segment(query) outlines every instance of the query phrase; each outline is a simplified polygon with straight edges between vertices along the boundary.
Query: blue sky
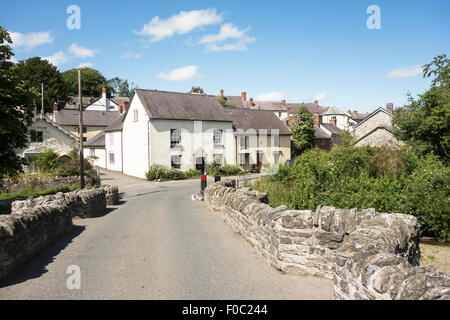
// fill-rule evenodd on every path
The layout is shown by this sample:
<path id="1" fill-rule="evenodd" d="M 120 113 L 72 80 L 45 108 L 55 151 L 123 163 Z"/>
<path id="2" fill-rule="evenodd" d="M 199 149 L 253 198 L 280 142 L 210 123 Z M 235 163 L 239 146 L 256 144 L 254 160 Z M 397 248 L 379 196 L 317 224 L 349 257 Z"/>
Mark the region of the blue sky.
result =
<path id="1" fill-rule="evenodd" d="M 229 95 L 238 95 L 245 90 L 248 97 L 278 100 L 282 98 L 290 102 L 307 102 L 319 98 L 321 105 L 335 105 L 347 110 L 371 111 L 392 101 L 396 107 L 404 105 L 407 100 L 406 93 L 418 94 L 429 88 L 429 80 L 422 78 L 419 66 L 429 62 L 438 54 L 450 52 L 450 1 L 402 1 L 357 0 L 337 1 L 87 1 L 24 1 L 16 0 L 3 7 L 0 13 L 0 25 L 14 33 L 16 59 L 20 60 L 35 56 L 47 57 L 63 71 L 86 63 L 99 70 L 108 78 L 116 76 L 128 79 L 143 88 L 187 92 L 192 85 L 199 85 L 209 94 L 219 94 L 221 88 Z M 70 5 L 78 5 L 81 11 L 81 30 L 71 30 L 66 27 L 66 20 L 71 15 L 65 12 Z M 366 21 L 372 15 L 365 12 L 371 4 L 380 7 L 381 29 L 367 29 Z"/>

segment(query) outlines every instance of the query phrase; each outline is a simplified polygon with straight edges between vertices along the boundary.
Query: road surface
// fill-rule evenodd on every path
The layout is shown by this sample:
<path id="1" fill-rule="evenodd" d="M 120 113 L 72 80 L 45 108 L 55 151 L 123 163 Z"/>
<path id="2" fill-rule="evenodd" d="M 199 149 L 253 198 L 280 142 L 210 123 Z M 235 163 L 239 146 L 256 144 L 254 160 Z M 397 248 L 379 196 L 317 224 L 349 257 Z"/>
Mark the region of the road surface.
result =
<path id="1" fill-rule="evenodd" d="M 294 299 L 333 299 L 333 284 L 331 280 L 283 274 L 268 264 L 265 259 L 253 250 L 252 246 L 224 222 L 221 214 L 209 211 L 203 202 L 191 201 L 191 194 L 199 190 L 199 180 L 176 181 L 160 183 L 146 181 L 110 172 L 104 172 L 102 183 L 119 185 L 122 198 L 120 205 L 112 207 L 101 217 L 75 220 L 73 232 L 54 244 L 32 260 L 8 280 L 0 285 L 0 299 Z M 67 279 L 71 276 L 66 271 L 71 264 L 80 268 L 80 289 L 67 289 Z"/>

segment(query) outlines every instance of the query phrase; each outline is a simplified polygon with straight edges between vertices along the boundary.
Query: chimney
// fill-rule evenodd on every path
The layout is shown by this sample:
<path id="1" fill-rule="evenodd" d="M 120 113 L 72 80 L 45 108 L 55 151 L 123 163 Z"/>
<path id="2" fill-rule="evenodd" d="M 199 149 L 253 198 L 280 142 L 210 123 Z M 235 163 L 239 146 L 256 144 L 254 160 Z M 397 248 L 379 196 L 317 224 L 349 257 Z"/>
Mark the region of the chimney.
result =
<path id="1" fill-rule="evenodd" d="M 333 117 L 331 118 L 329 123 L 333 125 L 336 125 L 336 119 L 337 118 Z"/>
<path id="2" fill-rule="evenodd" d="M 106 96 L 107 92 L 105 88 L 103 86 L 102 91 L 102 98 L 106 98 Z"/>
<path id="3" fill-rule="evenodd" d="M 355 115 L 358 115 L 358 111 L 354 110 L 356 111 L 353 111 L 354 116 Z"/>
<path id="4" fill-rule="evenodd" d="M 314 126 L 316 127 L 320 127 L 321 121 L 322 123 L 322 116 L 321 116 L 318 114 L 313 114 Z M 331 121 L 330 122 L 331 124 Z"/>
<path id="5" fill-rule="evenodd" d="M 386 105 L 386 109 L 392 113 L 393 113 L 393 103 L 387 103 Z"/>
<path id="6" fill-rule="evenodd" d="M 242 99 L 245 101 L 247 101 L 246 96 L 246 92 L 242 92 L 241 95 Z"/>
<path id="7" fill-rule="evenodd" d="M 249 108 L 252 108 L 254 106 L 253 99 L 254 98 L 250 98 L 248 104 Z"/>
<path id="8" fill-rule="evenodd" d="M 284 108 L 286 108 L 286 100 L 282 100 L 281 103 Z"/>
<path id="9" fill-rule="evenodd" d="M 290 117 L 290 106 L 288 106 L 286 107 L 287 111 L 287 119 L 291 118 Z"/>
<path id="10" fill-rule="evenodd" d="M 224 90 L 222 89 L 221 88 L 220 93 L 221 98 L 224 98 Z"/>
<path id="11" fill-rule="evenodd" d="M 55 123 L 56 121 L 56 114 L 58 111 L 58 106 L 57 102 L 54 102 L 53 105 L 53 110 L 52 119 Z"/>
<path id="12" fill-rule="evenodd" d="M 121 113 L 122 112 L 126 112 L 129 106 L 130 102 L 131 101 L 124 101 L 123 104 Z"/>
<path id="13" fill-rule="evenodd" d="M 314 100 L 314 106 L 318 106 L 318 100 Z"/>

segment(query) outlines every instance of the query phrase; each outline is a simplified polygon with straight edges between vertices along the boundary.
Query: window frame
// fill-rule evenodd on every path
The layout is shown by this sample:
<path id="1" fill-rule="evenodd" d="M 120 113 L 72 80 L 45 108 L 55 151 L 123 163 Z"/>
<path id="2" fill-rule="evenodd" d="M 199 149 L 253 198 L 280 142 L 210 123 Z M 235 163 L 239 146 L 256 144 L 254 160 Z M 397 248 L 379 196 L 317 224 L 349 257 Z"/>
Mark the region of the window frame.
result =
<path id="1" fill-rule="evenodd" d="M 175 128 L 177 129 L 170 129 L 170 147 L 172 148 L 177 147 L 181 145 L 181 129 L 179 128 Z M 177 133 L 176 135 L 174 134 Z"/>
<path id="2" fill-rule="evenodd" d="M 171 155 L 171 167 L 172 169 L 176 169 L 180 170 L 181 168 L 181 160 L 182 156 L 180 155 Z M 174 162 L 174 158 L 178 158 L 178 164 L 175 160 Z"/>
<path id="3" fill-rule="evenodd" d="M 223 147 L 223 130 L 221 129 L 214 129 L 213 134 L 213 143 L 214 147 Z M 220 136 L 217 134 L 220 133 Z M 219 140 L 221 141 L 218 141 Z"/>
<path id="4" fill-rule="evenodd" d="M 30 142 L 35 143 L 39 143 L 44 141 L 43 136 L 43 131 L 35 130 L 37 129 L 34 129 L 30 130 Z M 39 137 L 40 135 L 40 139 L 39 141 Z"/>

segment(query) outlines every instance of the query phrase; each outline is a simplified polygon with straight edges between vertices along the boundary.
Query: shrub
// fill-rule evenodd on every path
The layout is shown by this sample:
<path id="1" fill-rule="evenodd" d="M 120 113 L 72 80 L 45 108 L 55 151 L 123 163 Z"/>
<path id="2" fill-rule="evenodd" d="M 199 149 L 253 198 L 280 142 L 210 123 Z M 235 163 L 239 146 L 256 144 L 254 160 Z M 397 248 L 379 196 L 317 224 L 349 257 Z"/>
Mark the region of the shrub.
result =
<path id="1" fill-rule="evenodd" d="M 192 169 L 187 170 L 189 171 L 184 172 L 184 175 L 185 179 L 200 178 L 202 176 L 202 172 L 200 170 Z"/>
<path id="2" fill-rule="evenodd" d="M 160 181 L 177 180 L 181 180 L 185 178 L 185 176 L 183 172 L 182 171 L 166 167 L 166 166 L 158 164 L 154 164 L 149 167 L 149 169 L 146 173 L 146 177 L 148 181 Z"/>
<path id="3" fill-rule="evenodd" d="M 214 162 L 210 165 L 209 170 L 209 174 L 212 176 L 229 176 L 238 175 L 242 173 L 242 169 L 236 166 L 225 164 L 222 167 L 221 165 L 216 163 L 217 162 Z"/>
<path id="4" fill-rule="evenodd" d="M 37 169 L 41 172 L 46 173 L 55 172 L 58 168 L 58 162 L 59 154 L 55 153 L 53 149 L 48 149 L 43 152 L 42 152 L 34 158 L 32 162 L 36 168 Z"/>

